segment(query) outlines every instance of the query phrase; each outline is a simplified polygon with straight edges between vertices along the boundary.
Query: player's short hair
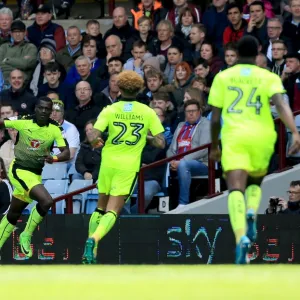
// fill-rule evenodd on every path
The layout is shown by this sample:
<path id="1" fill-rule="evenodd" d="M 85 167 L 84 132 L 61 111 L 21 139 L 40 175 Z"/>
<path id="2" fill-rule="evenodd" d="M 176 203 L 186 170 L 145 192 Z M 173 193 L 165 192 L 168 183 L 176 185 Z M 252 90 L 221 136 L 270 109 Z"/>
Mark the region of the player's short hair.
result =
<path id="1" fill-rule="evenodd" d="M 199 111 L 200 109 L 201 111 L 201 107 L 199 101 L 195 99 L 189 99 L 191 100 L 186 100 L 188 101 L 184 102 L 184 110 L 190 105 L 196 105 Z"/>
<path id="2" fill-rule="evenodd" d="M 49 97 L 45 96 L 43 96 L 39 98 L 38 99 L 36 103 L 36 105 L 39 105 L 41 101 L 51 103 L 51 107 L 53 105 L 52 101 Z"/>
<path id="3" fill-rule="evenodd" d="M 295 180 L 297 181 L 291 181 L 290 185 L 291 187 L 300 186 L 300 180 Z"/>
<path id="4" fill-rule="evenodd" d="M 199 23 L 200 24 L 194 24 L 193 23 L 192 28 L 197 28 L 199 31 L 204 33 L 205 35 L 207 31 L 205 26 L 203 24 Z"/>
<path id="5" fill-rule="evenodd" d="M 151 27 L 152 23 L 152 22 L 151 18 L 144 16 L 143 16 L 139 18 L 137 24 L 138 22 L 138 26 L 139 25 L 145 21 L 148 21 Z"/>
<path id="6" fill-rule="evenodd" d="M 140 48 L 145 47 L 145 50 L 147 50 L 147 44 L 141 40 L 138 40 L 134 42 L 132 46 L 132 49 L 136 48 L 134 47 Z"/>
<path id="7" fill-rule="evenodd" d="M 121 62 L 122 66 L 124 65 L 124 61 L 121 57 L 117 56 L 113 57 L 112 57 L 108 60 L 108 64 L 114 61 L 118 61 Z"/>
<path id="8" fill-rule="evenodd" d="M 169 101 L 169 97 L 170 98 L 168 93 L 163 91 L 160 91 L 160 88 L 157 92 L 153 93 L 153 100 L 161 100 L 167 102 Z"/>
<path id="9" fill-rule="evenodd" d="M 233 51 L 237 53 L 238 53 L 237 44 L 234 42 L 231 42 L 227 43 L 224 47 L 224 54 L 225 52 L 231 50 L 229 51 Z"/>
<path id="10" fill-rule="evenodd" d="M 248 35 L 247 35 L 245 36 L 244 36 L 239 40 L 237 45 L 238 53 L 239 57 L 256 57 L 258 54 L 258 50 L 259 44 L 256 38 L 252 36 Z"/>
<path id="11" fill-rule="evenodd" d="M 231 2 L 233 3 L 229 3 L 227 6 L 226 12 L 228 15 L 229 11 L 230 10 L 234 8 L 238 8 L 239 12 L 242 13 L 243 11 L 242 6 L 235 2 Z"/>
<path id="12" fill-rule="evenodd" d="M 44 67 L 44 72 L 55 72 L 59 71 L 60 73 L 60 67 L 58 63 L 54 61 L 52 62 L 48 62 Z"/>
<path id="13" fill-rule="evenodd" d="M 193 23 L 197 23 L 197 19 L 195 13 L 194 15 L 194 11 L 191 8 L 187 6 L 188 7 L 185 7 L 181 9 L 180 8 L 179 15 L 179 23 L 181 23 L 182 17 L 186 15 L 188 13 L 192 16 L 193 20 Z"/>
<path id="14" fill-rule="evenodd" d="M 144 81 L 140 75 L 133 71 L 131 71 L 127 70 L 122 72 L 118 75 L 117 84 L 120 89 L 121 93 L 121 94 L 125 94 L 125 96 L 129 96 L 130 97 L 134 96 L 135 97 L 138 93 L 144 86 Z"/>
<path id="15" fill-rule="evenodd" d="M 89 20 L 86 24 L 86 28 L 90 26 L 91 25 L 98 25 L 100 28 L 100 23 L 96 20 L 94 19 Z"/>
<path id="16" fill-rule="evenodd" d="M 252 5 L 253 6 L 258 6 L 256 5 L 261 6 L 262 10 L 265 11 L 265 6 L 263 2 L 259 0 L 255 0 L 257 1 L 253 1 L 249 6 L 250 9 Z"/>

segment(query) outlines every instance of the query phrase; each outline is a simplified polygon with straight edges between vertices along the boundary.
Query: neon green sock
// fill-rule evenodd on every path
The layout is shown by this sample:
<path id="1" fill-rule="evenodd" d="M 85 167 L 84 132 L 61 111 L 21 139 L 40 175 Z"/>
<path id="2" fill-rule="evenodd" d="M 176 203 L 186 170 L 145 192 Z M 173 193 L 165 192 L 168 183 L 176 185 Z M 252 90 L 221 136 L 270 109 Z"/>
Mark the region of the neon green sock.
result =
<path id="1" fill-rule="evenodd" d="M 113 211 L 108 211 L 100 220 L 100 222 L 94 234 L 93 233 L 93 238 L 94 238 L 96 243 L 98 243 L 111 229 L 115 223 L 115 222 L 117 218 L 117 213 Z"/>
<path id="2" fill-rule="evenodd" d="M 105 215 L 105 211 L 103 209 L 99 208 L 97 208 L 92 214 L 89 223 L 89 237 L 91 237 L 93 235 L 97 228 L 99 224 L 101 218 Z M 97 242 L 94 248 L 94 257 L 98 256 L 97 255 L 98 249 L 98 244 Z"/>
<path id="3" fill-rule="evenodd" d="M 246 224 L 245 207 L 244 194 L 240 191 L 233 191 L 229 193 L 228 200 L 228 206 L 231 224 L 233 230 L 236 238 L 237 245 L 240 241 L 241 237 L 245 235 L 246 233 Z"/>
<path id="4" fill-rule="evenodd" d="M 25 228 L 24 231 L 25 232 L 31 235 L 32 235 L 34 231 L 38 225 L 43 219 L 43 218 L 38 212 L 35 205 L 35 207 L 32 210 L 28 220 Z"/>
<path id="5" fill-rule="evenodd" d="M 5 215 L 2 219 L 0 225 L 0 250 L 4 244 L 8 238 L 9 238 L 15 227 L 15 225 L 13 225 L 7 220 L 7 216 Z"/>
<path id="6" fill-rule="evenodd" d="M 248 186 L 245 193 L 247 201 L 247 210 L 249 209 L 253 209 L 255 214 L 256 214 L 258 209 L 260 205 L 262 193 L 260 186 L 256 185 L 252 185 Z"/>

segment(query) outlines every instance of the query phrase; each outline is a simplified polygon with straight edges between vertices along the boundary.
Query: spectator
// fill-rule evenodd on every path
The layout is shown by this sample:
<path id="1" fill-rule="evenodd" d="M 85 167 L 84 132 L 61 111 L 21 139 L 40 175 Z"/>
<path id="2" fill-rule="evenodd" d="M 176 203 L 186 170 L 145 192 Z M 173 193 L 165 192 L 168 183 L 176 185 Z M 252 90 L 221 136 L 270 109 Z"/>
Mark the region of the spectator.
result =
<path id="1" fill-rule="evenodd" d="M 183 55 L 182 51 L 183 50 L 176 46 L 172 46 L 168 49 L 167 56 L 167 64 L 165 69 L 164 74 L 167 79 L 168 83 L 170 84 L 174 81 L 174 77 L 175 69 L 176 65 L 182 61 Z"/>
<path id="2" fill-rule="evenodd" d="M 174 27 L 180 23 L 180 11 L 185 8 L 189 8 L 191 10 L 193 17 L 195 20 L 194 24 L 195 23 L 200 23 L 200 18 L 201 14 L 200 9 L 196 8 L 193 4 L 189 4 L 187 0 L 173 0 L 173 4 L 174 4 L 173 8 L 169 11 L 166 17 L 172 24 Z"/>
<path id="3" fill-rule="evenodd" d="M 227 7 L 227 17 L 229 22 L 229 26 L 226 27 L 223 34 L 223 44 L 225 45 L 230 42 L 236 42 L 241 39 L 244 34 L 245 29 L 247 26 L 247 22 L 243 17 L 242 9 L 240 5 L 234 2 L 230 3 Z"/>
<path id="4" fill-rule="evenodd" d="M 77 26 L 70 26 L 67 31 L 67 39 L 68 45 L 58 52 L 56 58 L 59 63 L 65 68 L 66 72 L 68 72 L 73 65 L 74 67 L 75 61 L 78 57 L 82 55 L 81 42 L 82 38 L 80 30 Z"/>
<path id="5" fill-rule="evenodd" d="M 238 53 L 237 49 L 236 44 L 232 43 L 227 43 L 224 48 L 225 56 L 225 61 L 226 65 L 221 69 L 223 70 L 228 68 L 231 67 L 237 63 L 238 57 Z"/>
<path id="6" fill-rule="evenodd" d="M 46 96 L 52 100 L 59 100 L 59 98 L 60 98 L 58 94 L 53 91 L 49 90 Z"/>
<path id="7" fill-rule="evenodd" d="M 13 191 L 8 178 L 3 159 L 0 156 L 0 214 L 5 214 L 9 207 Z"/>
<path id="8" fill-rule="evenodd" d="M 80 141 L 84 141 L 84 135 L 85 125 L 88 120 L 92 119 L 97 118 L 100 112 L 100 108 L 95 104 L 92 98 L 93 91 L 89 82 L 85 81 L 80 81 L 76 86 L 76 97 L 79 103 L 79 105 L 70 109 L 66 112 L 65 119 L 74 124 L 78 130 L 80 135 Z"/>
<path id="9" fill-rule="evenodd" d="M 287 192 L 289 196 L 289 200 L 287 201 L 283 198 L 271 197 L 270 199 L 268 208 L 267 208 L 265 213 L 268 214 L 285 214 L 296 215 L 300 214 L 300 181 L 292 181 L 290 184 L 289 190 Z"/>
<path id="10" fill-rule="evenodd" d="M 186 152 L 202 145 L 210 143 L 210 123 L 206 118 L 201 116 L 202 111 L 201 110 L 200 103 L 196 100 L 189 100 L 184 104 L 185 118 L 186 116 L 185 122 L 181 122 L 176 129 L 172 142 L 167 152 L 167 157 L 169 157 Z M 207 166 L 208 162 L 208 150 L 204 149 L 185 156 L 180 160 L 174 160 L 170 162 L 170 170 L 177 173 L 179 188 L 179 192 L 178 209 L 189 203 L 190 188 L 192 176 L 201 176 L 209 174 Z"/>
<path id="11" fill-rule="evenodd" d="M 110 35 L 105 41 L 105 45 L 107 53 L 106 62 L 108 65 L 108 61 L 113 57 L 121 57 L 122 55 L 123 44 L 122 44 L 120 39 L 119 37 L 115 35 Z"/>
<path id="12" fill-rule="evenodd" d="M 128 59 L 124 66 L 124 70 L 130 70 L 134 71 L 140 75 L 142 78 L 144 75 L 144 74 L 141 67 L 143 62 L 143 60 L 142 59 L 145 54 L 147 50 L 146 48 L 146 44 L 143 41 L 139 40 L 135 42 L 134 42 L 133 46 L 132 55 L 133 57 Z"/>
<path id="13" fill-rule="evenodd" d="M 266 55 L 260 52 L 257 56 L 256 59 L 256 65 L 261 68 L 266 69 L 268 69 L 268 63 Z"/>
<path id="14" fill-rule="evenodd" d="M 269 40 L 268 36 L 267 27 L 267 21 L 268 23 L 265 13 L 265 9 L 264 4 L 262 1 L 258 0 L 257 1 L 253 1 L 250 5 L 250 19 L 248 25 L 245 29 L 245 34 L 251 35 L 255 37 L 260 41 L 263 43 L 264 42 Z"/>
<path id="15" fill-rule="evenodd" d="M 11 30 L 10 32 L 12 21 L 13 23 L 13 15 L 12 11 L 8 8 L 5 7 L 0 9 L 0 45 L 11 41 Z"/>
<path id="16" fill-rule="evenodd" d="M 287 48 L 283 40 L 274 40 L 272 43 L 272 61 L 269 65 L 271 71 L 281 77 L 282 74 L 285 67 L 285 59 L 284 57 L 287 53 Z"/>
<path id="17" fill-rule="evenodd" d="M 286 19 L 283 25 L 283 35 L 291 40 L 293 45 L 293 51 L 298 52 L 300 51 L 300 0 L 291 0 L 290 3 L 290 7 L 292 15 L 292 16 Z"/>
<path id="18" fill-rule="evenodd" d="M 117 79 L 118 73 L 112 73 L 109 80 L 109 84 L 101 93 L 105 95 L 109 100 L 108 102 L 102 103 L 102 107 L 104 108 L 105 106 L 113 103 L 118 101 L 118 98 L 121 96 L 119 88 L 117 84 Z"/>
<path id="19" fill-rule="evenodd" d="M 120 73 L 123 69 L 124 62 L 121 57 L 111 57 L 108 62 L 108 71 L 109 75 L 116 73 Z"/>
<path id="20" fill-rule="evenodd" d="M 267 57 L 270 62 L 272 61 L 272 46 L 273 48 L 272 42 L 280 39 L 284 41 L 286 45 L 288 52 L 289 53 L 293 52 L 291 41 L 287 38 L 282 35 L 282 24 L 279 18 L 268 19 L 267 25 L 268 41 L 263 44 L 263 48 L 262 51 Z"/>
<path id="21" fill-rule="evenodd" d="M 194 74 L 198 77 L 206 80 L 206 87 L 205 92 L 208 93 L 213 81 L 214 76 L 213 75 L 211 71 L 210 73 L 210 67 L 205 59 L 201 58 L 200 59 L 196 61 L 195 67 L 194 70 Z"/>
<path id="22" fill-rule="evenodd" d="M 206 35 L 206 30 L 203 24 L 193 24 L 191 30 L 190 35 L 190 39 L 192 46 L 192 50 L 191 55 L 194 61 L 199 58 L 200 58 L 200 52 L 201 46 L 205 39 Z"/>
<path id="23" fill-rule="evenodd" d="M 227 17 L 226 8 L 226 4 L 227 0 L 213 0 L 212 3 L 212 7 L 211 7 L 204 12 L 203 19 L 203 23 L 206 28 L 207 32 L 207 36 L 209 39 L 216 47 L 220 52 L 220 55 L 222 55 L 223 35 L 223 33 L 225 29 L 229 24 Z"/>
<path id="24" fill-rule="evenodd" d="M 14 107 L 13 107 L 11 103 L 9 103 L 1 102 L 1 106 L 0 111 L 1 115 L 1 119 L 11 118 L 17 116 L 18 114 Z"/>
<path id="25" fill-rule="evenodd" d="M 26 28 L 25 24 L 21 21 L 14 21 L 11 26 L 11 30 L 12 42 L 8 42 L 3 44 L 0 48 L 0 65 L 4 79 L 4 82 L 7 86 L 9 79 L 9 75 L 11 71 L 17 68 L 24 72 L 25 80 L 25 86 L 30 82 L 30 79 L 36 64 L 37 51 L 36 47 L 25 39 L 26 32 Z"/>
<path id="26" fill-rule="evenodd" d="M 261 0 L 265 8 L 265 13 L 267 18 L 274 18 L 275 16 L 275 14 L 273 10 L 273 6 L 272 6 L 271 2 L 270 2 L 266 0 Z M 243 10 L 243 17 L 245 20 L 249 20 L 250 16 L 250 6 L 254 0 L 247 0 L 247 3 L 244 5 Z"/>
<path id="27" fill-rule="evenodd" d="M 191 85 L 192 87 L 197 89 L 202 92 L 204 92 L 207 84 L 205 78 L 197 77 L 193 79 Z"/>
<path id="28" fill-rule="evenodd" d="M 298 105 L 299 99 L 298 101 L 294 101 L 295 89 L 296 82 L 300 75 L 300 53 L 292 53 L 285 56 L 286 62 L 286 68 L 283 70 L 281 78 L 283 82 L 283 84 L 289 98 L 290 103 L 290 107 L 291 107 L 294 112 L 297 104 L 298 108 Z"/>
<path id="29" fill-rule="evenodd" d="M 176 25 L 175 30 L 175 36 L 179 37 L 180 38 L 184 41 L 186 41 L 190 43 L 190 34 L 192 27 L 192 25 L 197 23 L 197 21 L 193 14 L 192 15 L 192 10 L 188 7 L 186 7 L 180 10 L 179 23 Z"/>
<path id="30" fill-rule="evenodd" d="M 14 159 L 15 158 L 14 151 L 14 146 L 16 142 L 18 131 L 14 129 L 10 128 L 8 128 L 7 131 L 9 135 L 10 139 L 7 140 L 0 148 L 0 157 L 3 159 L 6 171 L 8 172 L 10 164 Z"/>
<path id="31" fill-rule="evenodd" d="M 156 107 L 153 108 L 160 120 L 164 128 L 164 137 L 166 142 L 166 146 L 170 146 L 171 143 L 173 138 L 173 133 L 171 132 L 171 128 L 168 122 L 166 122 L 166 112 L 164 112 L 162 108 L 154 106 Z"/>
<path id="32" fill-rule="evenodd" d="M 89 20 L 86 25 L 86 32 L 82 34 L 83 38 L 85 35 L 88 35 L 96 39 L 97 45 L 97 56 L 102 59 L 104 59 L 106 56 L 107 55 L 104 42 L 103 37 L 100 31 L 100 23 L 96 20 Z"/>
<path id="33" fill-rule="evenodd" d="M 75 158 L 77 153 L 79 149 L 80 143 L 79 133 L 77 129 L 73 124 L 69 122 L 64 119 L 64 105 L 62 101 L 60 100 L 52 100 L 53 104 L 51 118 L 58 122 L 61 127 L 62 127 L 63 131 L 63 135 L 68 144 L 70 151 L 69 170 L 71 167 L 75 162 Z M 55 142 L 52 151 L 54 156 L 60 154 L 60 151 Z"/>
<path id="34" fill-rule="evenodd" d="M 75 166 L 77 173 L 73 174 L 72 180 L 77 179 L 83 179 L 88 180 L 93 179 L 93 183 L 98 179 L 98 175 L 101 162 L 101 154 L 102 148 L 95 148 L 92 146 L 92 142 L 94 139 L 93 131 L 95 120 L 87 122 L 84 128 L 85 134 L 86 137 L 80 146 L 80 149 L 76 159 Z"/>
<path id="35" fill-rule="evenodd" d="M 61 77 L 60 67 L 57 62 L 50 62 L 45 65 L 44 70 L 44 76 L 46 83 L 42 84 L 38 89 L 38 93 L 37 97 L 46 96 L 49 90 L 50 90 L 59 94 L 59 98 L 63 98 L 64 93 L 65 89 L 64 84 L 60 82 L 60 75 Z"/>
<path id="36" fill-rule="evenodd" d="M 153 69 L 157 71 L 157 72 L 161 72 L 162 69 L 165 63 L 165 56 L 161 55 L 158 55 L 154 57 L 149 53 L 146 53 L 144 57 L 143 58 L 143 62 L 142 67 L 144 74 L 145 77 L 146 75 L 146 73 L 151 69 Z"/>
<path id="37" fill-rule="evenodd" d="M 36 99 L 32 94 L 27 91 L 24 82 L 24 75 L 22 71 L 15 69 L 10 74 L 9 82 L 11 86 L 9 89 L 0 92 L 0 106 L 2 102 L 9 104 L 11 104 L 20 115 L 24 115 L 33 114 L 35 109 Z"/>
<path id="38" fill-rule="evenodd" d="M 157 24 L 166 17 L 167 11 L 168 10 L 164 9 L 161 2 L 156 0 L 141 0 L 141 1 L 136 8 L 132 9 L 131 10 L 133 28 L 138 29 L 138 20 L 143 16 L 145 16 L 151 19 L 153 25 L 155 29 L 157 25 Z"/>
<path id="39" fill-rule="evenodd" d="M 65 33 L 63 27 L 57 24 L 51 22 L 52 16 L 51 9 L 48 5 L 44 4 L 38 7 L 36 15 L 36 19 L 33 25 L 29 26 L 27 30 L 28 34 L 28 38 L 30 42 L 34 44 L 39 49 L 43 40 L 47 38 L 55 41 L 56 47 L 56 51 L 59 51 L 64 48 L 66 44 Z"/>
<path id="40" fill-rule="evenodd" d="M 123 46 L 123 58 L 126 60 L 130 58 L 131 57 L 132 43 L 127 42 L 132 36 L 136 34 L 136 33 L 135 29 L 130 26 L 128 20 L 125 9 L 122 7 L 118 7 L 114 9 L 113 14 L 113 24 L 112 28 L 107 31 L 104 37 L 104 41 L 105 40 L 111 35 L 115 35 L 119 37 Z M 107 49 L 107 44 L 106 47 Z"/>
<path id="41" fill-rule="evenodd" d="M 205 59 L 207 62 L 210 69 L 211 74 L 214 76 L 221 70 L 224 64 L 222 60 L 217 55 L 218 51 L 216 47 L 215 47 L 213 43 L 206 41 L 207 42 L 203 42 L 201 46 L 200 53 L 201 58 Z"/>

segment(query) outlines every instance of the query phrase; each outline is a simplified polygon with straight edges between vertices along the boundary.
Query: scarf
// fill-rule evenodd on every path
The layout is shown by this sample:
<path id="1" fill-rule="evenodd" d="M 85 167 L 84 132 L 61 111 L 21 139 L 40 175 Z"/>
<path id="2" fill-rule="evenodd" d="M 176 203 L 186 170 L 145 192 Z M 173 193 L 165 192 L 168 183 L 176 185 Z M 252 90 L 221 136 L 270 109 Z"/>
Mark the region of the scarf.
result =
<path id="1" fill-rule="evenodd" d="M 181 32 L 186 36 L 184 37 L 188 37 L 190 33 L 192 26 L 193 25 L 187 26 L 185 26 L 181 25 Z"/>

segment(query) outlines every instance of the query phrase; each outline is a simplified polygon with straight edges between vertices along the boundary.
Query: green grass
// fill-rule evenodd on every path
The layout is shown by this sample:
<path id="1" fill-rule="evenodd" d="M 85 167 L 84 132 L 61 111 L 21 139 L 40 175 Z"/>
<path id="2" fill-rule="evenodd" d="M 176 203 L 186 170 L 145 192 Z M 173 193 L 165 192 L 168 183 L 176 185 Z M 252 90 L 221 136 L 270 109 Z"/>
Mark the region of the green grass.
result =
<path id="1" fill-rule="evenodd" d="M 46 300 L 50 299 L 57 300 L 71 299 L 94 300 L 128 299 L 155 300 L 199 299 L 203 300 L 212 299 L 250 299 L 254 300 L 263 299 L 269 300 L 280 299 L 300 299 L 298 288 L 299 283 L 300 267 L 296 265 L 264 265 L 236 266 L 232 265 L 214 266 L 207 265 L 189 266 L 160 265 L 156 266 L 104 266 L 100 265 L 92 266 L 58 266 L 53 265 L 49 266 L 0 266 L 0 299 L 37 299 Z"/>

